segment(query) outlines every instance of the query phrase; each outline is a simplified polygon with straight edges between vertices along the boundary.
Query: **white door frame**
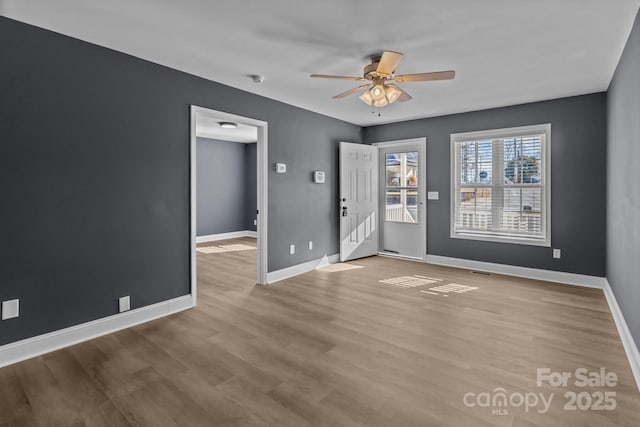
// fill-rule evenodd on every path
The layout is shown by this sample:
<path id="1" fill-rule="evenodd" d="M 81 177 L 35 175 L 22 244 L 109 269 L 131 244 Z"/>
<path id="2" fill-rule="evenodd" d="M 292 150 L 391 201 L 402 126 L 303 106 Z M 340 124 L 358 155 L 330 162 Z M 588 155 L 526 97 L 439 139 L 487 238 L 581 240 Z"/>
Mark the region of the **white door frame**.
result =
<path id="1" fill-rule="evenodd" d="M 427 257 L 427 199 L 426 194 L 427 188 L 426 175 L 427 177 L 426 162 L 426 155 L 427 149 L 426 142 L 426 137 L 415 138 L 374 143 L 371 145 L 381 148 L 403 148 L 417 144 L 420 146 L 418 166 L 419 172 L 419 186 L 418 190 L 421 197 L 420 221 L 424 226 L 424 231 L 421 242 L 421 260 L 426 263 Z M 382 234 L 384 220 L 384 207 L 385 199 L 379 196 L 379 229 Z M 384 186 L 384 182 L 379 182 L 379 192 Z M 383 242 L 383 237 L 378 241 Z"/>
<path id="2" fill-rule="evenodd" d="M 196 114 L 222 121 L 229 121 L 256 127 L 258 132 L 257 141 L 257 236 L 257 284 L 267 284 L 268 254 L 267 236 L 268 200 L 268 155 L 268 123 L 263 121 L 202 107 L 190 105 L 190 198 L 191 220 L 190 228 L 191 252 L 191 294 L 195 306 L 197 295 L 196 242 L 196 150 Z"/>

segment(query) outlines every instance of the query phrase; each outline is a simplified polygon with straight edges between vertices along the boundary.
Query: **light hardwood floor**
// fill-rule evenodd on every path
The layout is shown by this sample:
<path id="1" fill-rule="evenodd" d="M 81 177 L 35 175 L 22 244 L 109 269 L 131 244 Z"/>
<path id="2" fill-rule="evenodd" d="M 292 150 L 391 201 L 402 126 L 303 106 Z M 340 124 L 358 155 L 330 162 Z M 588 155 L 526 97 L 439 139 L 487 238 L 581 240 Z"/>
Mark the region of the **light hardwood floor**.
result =
<path id="1" fill-rule="evenodd" d="M 363 268 L 334 272 L 319 270 L 265 287 L 255 286 L 255 250 L 198 255 L 198 307 L 184 312 L 0 369 L 0 426 L 131 426 L 459 426 L 640 426 L 640 397 L 602 291 L 497 275 L 485 276 L 461 270 L 381 257 L 368 258 L 349 263 Z M 537 386 L 536 368 L 574 372 L 578 367 L 594 371 L 603 367 L 618 374 L 616 387 L 576 387 L 571 378 L 567 387 Z M 616 410 L 564 410 L 565 392 L 615 392 Z M 469 407 L 464 404 L 481 400 L 501 387 L 513 402 L 501 407 Z M 547 398 L 554 393 L 548 413 L 540 413 L 542 403 L 527 410 L 518 404 L 521 395 L 533 400 L 533 394 Z M 441 280 L 412 288 L 379 281 L 403 276 Z M 249 238 L 203 244 L 207 247 L 235 243 L 256 244 Z M 469 288 L 436 288 L 453 283 Z M 502 409 L 507 414 L 494 414 L 492 409 Z"/>

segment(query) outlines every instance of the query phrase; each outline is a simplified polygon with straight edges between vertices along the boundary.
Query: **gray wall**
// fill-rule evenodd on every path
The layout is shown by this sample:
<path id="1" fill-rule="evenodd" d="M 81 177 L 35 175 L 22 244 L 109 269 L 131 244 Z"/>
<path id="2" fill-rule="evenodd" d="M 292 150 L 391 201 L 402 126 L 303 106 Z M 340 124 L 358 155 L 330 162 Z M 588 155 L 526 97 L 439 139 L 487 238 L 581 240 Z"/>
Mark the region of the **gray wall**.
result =
<path id="1" fill-rule="evenodd" d="M 197 138 L 197 177 L 196 181 L 197 197 L 197 235 L 200 236 L 248 230 L 247 225 L 248 209 L 253 207 L 253 213 L 255 218 L 256 172 L 256 165 L 255 160 L 250 170 L 247 170 L 247 146 L 256 145 L 202 138 Z M 246 205 L 252 194 L 255 198 L 252 206 Z"/>
<path id="2" fill-rule="evenodd" d="M 427 187 L 429 191 L 440 191 L 440 200 L 428 201 L 427 230 L 428 254 L 599 276 L 605 276 L 605 215 L 606 95 L 601 93 L 548 101 L 365 128 L 363 132 L 363 140 L 368 143 L 418 137 L 427 137 Z M 454 133 L 529 125 L 552 123 L 552 247 L 562 249 L 562 260 L 552 259 L 552 248 L 456 239 L 450 239 L 450 134 Z"/>
<path id="3" fill-rule="evenodd" d="M 338 252 L 337 182 L 333 178 L 324 186 L 311 185 L 310 172 L 316 168 L 327 170 L 329 177 L 336 175 L 338 140 L 360 141 L 360 127 L 258 96 L 0 16 L 0 132 L 3 150 L 0 156 L 0 177 L 3 208 L 0 212 L 0 300 L 21 298 L 21 318 L 0 322 L 0 345 L 114 314 L 119 296 L 131 295 L 132 309 L 190 293 L 190 251 L 189 156 L 190 104 L 198 105 L 269 122 L 269 165 L 282 160 L 290 165 L 290 173 L 278 176 L 269 168 L 269 271 L 275 270 Z M 308 240 L 315 241 L 315 251 L 301 250 L 294 256 L 288 256 L 289 242 L 305 248 Z"/>
<path id="4" fill-rule="evenodd" d="M 607 165 L 607 276 L 609 281 L 636 343 L 640 343 L 640 264 L 640 79 L 640 17 L 637 16 L 634 26 L 608 91 L 608 142 Z"/>
<path id="5" fill-rule="evenodd" d="M 257 231 L 257 227 L 254 223 L 257 217 L 256 213 L 257 211 L 257 144 L 253 143 L 251 144 L 244 144 L 244 162 L 245 178 L 246 182 L 245 187 L 244 213 L 245 211 L 244 222 L 244 230 Z"/>

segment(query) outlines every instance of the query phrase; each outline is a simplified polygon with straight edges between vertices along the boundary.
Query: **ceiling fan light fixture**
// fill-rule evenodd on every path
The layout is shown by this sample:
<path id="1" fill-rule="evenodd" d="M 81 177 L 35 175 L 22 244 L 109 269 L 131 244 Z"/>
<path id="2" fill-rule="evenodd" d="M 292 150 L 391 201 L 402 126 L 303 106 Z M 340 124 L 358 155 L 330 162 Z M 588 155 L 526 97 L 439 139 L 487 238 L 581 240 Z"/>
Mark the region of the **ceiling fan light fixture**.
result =
<path id="1" fill-rule="evenodd" d="M 238 126 L 238 124 L 233 122 L 219 122 L 219 124 L 221 128 L 230 129 L 236 129 Z"/>
<path id="2" fill-rule="evenodd" d="M 380 81 L 374 84 L 371 88 L 367 90 L 359 97 L 365 104 L 376 107 L 383 107 L 393 103 L 398 99 L 402 92 L 396 87 L 384 85 L 384 82 Z"/>
<path id="3" fill-rule="evenodd" d="M 374 101 L 378 101 L 384 99 L 386 90 L 384 83 L 380 80 L 377 80 L 369 91 L 371 95 L 371 97 Z"/>
<path id="4" fill-rule="evenodd" d="M 389 104 L 390 102 L 385 98 L 387 97 L 383 97 L 382 99 L 376 100 L 373 101 L 373 106 L 376 107 L 383 107 Z"/>
<path id="5" fill-rule="evenodd" d="M 343 98 L 365 89 L 358 99 L 370 106 L 382 107 L 398 101 L 403 103 L 412 99 L 410 95 L 400 87 L 392 83 L 387 84 L 387 82 L 394 81 L 398 83 L 449 80 L 455 78 L 455 70 L 408 74 L 395 74 L 397 67 L 404 55 L 398 52 L 385 51 L 380 55 L 371 58 L 371 63 L 365 66 L 361 77 L 319 74 L 312 74 L 311 77 L 344 80 L 365 81 L 370 82 L 337 95 L 333 99 Z"/>
<path id="6" fill-rule="evenodd" d="M 370 93 L 370 90 L 366 90 L 359 98 L 361 100 L 366 104 L 369 105 L 373 105 L 373 100 Z"/>
<path id="7" fill-rule="evenodd" d="M 389 105 L 390 104 L 394 102 L 401 96 L 402 91 L 393 85 L 389 85 L 391 86 L 386 86 L 386 97 L 388 101 Z"/>

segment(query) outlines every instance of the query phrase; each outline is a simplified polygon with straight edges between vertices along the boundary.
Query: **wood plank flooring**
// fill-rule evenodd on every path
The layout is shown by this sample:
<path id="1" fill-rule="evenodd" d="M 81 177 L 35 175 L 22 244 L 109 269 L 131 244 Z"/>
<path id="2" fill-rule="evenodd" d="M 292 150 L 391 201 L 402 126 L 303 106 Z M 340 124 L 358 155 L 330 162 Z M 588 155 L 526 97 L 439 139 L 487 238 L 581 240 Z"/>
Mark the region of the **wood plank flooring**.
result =
<path id="1" fill-rule="evenodd" d="M 506 426 L 640 426 L 640 397 L 602 291 L 509 277 L 474 274 L 468 271 L 376 256 L 350 263 L 363 268 L 332 272 L 319 270 L 268 286 L 255 286 L 255 250 L 198 255 L 198 304 L 197 308 L 0 369 L 0 426 Z M 572 376 L 567 386 L 537 385 L 537 368 L 574 373 L 579 367 L 595 372 L 602 367 L 618 375 L 616 387 L 577 387 Z M 599 392 L 614 392 L 615 410 L 588 410 Z M 577 410 L 565 410 L 567 392 L 583 393 Z M 210 246 L 238 244 L 256 245 L 252 238 L 204 244 Z M 554 393 L 547 413 L 541 403 L 533 406 L 533 396 L 547 398 Z M 504 406 L 493 405 L 492 398 L 503 392 L 509 399 Z M 415 287 L 399 286 L 403 278 L 426 283 Z M 527 409 L 520 399 L 531 400 Z"/>

